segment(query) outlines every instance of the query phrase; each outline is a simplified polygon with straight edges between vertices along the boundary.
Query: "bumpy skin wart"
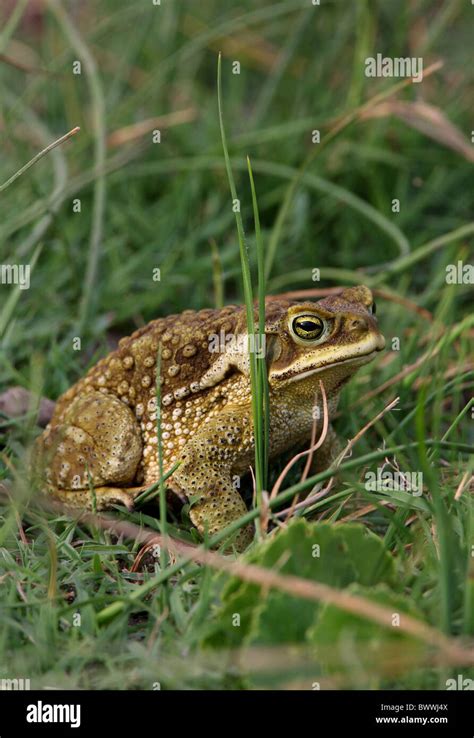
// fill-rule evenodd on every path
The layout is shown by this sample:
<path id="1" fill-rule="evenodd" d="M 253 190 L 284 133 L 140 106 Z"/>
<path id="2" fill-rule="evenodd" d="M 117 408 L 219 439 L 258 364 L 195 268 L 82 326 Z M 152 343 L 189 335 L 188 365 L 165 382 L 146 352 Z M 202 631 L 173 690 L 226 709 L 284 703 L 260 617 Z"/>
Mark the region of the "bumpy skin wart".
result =
<path id="1" fill-rule="evenodd" d="M 91 507 L 94 493 L 96 509 L 104 509 L 118 501 L 132 508 L 134 495 L 159 479 L 157 440 L 156 363 L 159 344 L 162 348 L 161 385 L 161 433 L 165 471 L 179 460 L 179 466 L 167 483 L 175 491 L 192 498 L 191 519 L 201 533 L 214 534 L 245 513 L 246 507 L 232 479 L 247 472 L 254 458 L 247 342 L 236 340 L 246 336 L 245 307 L 228 306 L 220 310 L 188 311 L 153 321 L 119 343 L 118 349 L 102 360 L 58 400 L 52 420 L 36 444 L 35 463 L 42 489 L 76 507 Z M 275 456 L 292 447 L 307 443 L 311 432 L 314 404 L 321 405 L 318 386 L 322 379 L 332 414 L 341 388 L 359 366 L 371 360 L 384 344 L 371 310 L 372 296 L 366 287 L 356 287 L 314 303 L 300 303 L 280 298 L 267 298 L 265 332 L 270 398 L 270 456 Z M 293 329 L 295 318 L 309 315 L 325 324 L 325 334 L 316 340 L 301 339 Z M 252 539 L 252 527 L 241 529 L 235 546 L 242 551 Z"/>

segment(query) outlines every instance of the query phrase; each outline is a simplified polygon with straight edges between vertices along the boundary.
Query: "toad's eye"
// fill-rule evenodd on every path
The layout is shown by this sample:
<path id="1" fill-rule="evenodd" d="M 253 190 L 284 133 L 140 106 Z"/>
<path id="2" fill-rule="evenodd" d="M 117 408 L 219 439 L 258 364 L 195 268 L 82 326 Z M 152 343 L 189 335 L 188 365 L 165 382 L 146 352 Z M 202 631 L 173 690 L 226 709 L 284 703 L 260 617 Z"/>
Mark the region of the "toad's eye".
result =
<path id="1" fill-rule="evenodd" d="M 299 337 L 306 340 L 314 340 L 320 338 L 325 329 L 325 324 L 320 318 L 310 315 L 300 315 L 293 320 L 292 327 L 295 334 Z"/>
<path id="2" fill-rule="evenodd" d="M 376 313 L 376 305 L 375 301 L 374 301 L 369 308 L 369 312 L 373 315 L 377 314 Z"/>

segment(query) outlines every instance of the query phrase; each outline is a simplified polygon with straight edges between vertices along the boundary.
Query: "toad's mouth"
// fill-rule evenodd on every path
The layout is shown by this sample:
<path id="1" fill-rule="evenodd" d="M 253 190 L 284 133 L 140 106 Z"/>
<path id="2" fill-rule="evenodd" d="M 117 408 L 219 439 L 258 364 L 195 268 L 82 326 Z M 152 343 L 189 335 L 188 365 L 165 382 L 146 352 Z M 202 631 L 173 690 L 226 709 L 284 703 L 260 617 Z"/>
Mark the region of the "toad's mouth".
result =
<path id="1" fill-rule="evenodd" d="M 362 365 L 371 361 L 381 349 L 378 348 L 366 354 L 363 354 L 339 361 L 328 362 L 318 367 L 303 372 L 285 376 L 280 378 L 281 380 L 285 380 L 289 383 L 300 381 L 318 373 L 330 370 L 336 367 L 346 365 Z"/>

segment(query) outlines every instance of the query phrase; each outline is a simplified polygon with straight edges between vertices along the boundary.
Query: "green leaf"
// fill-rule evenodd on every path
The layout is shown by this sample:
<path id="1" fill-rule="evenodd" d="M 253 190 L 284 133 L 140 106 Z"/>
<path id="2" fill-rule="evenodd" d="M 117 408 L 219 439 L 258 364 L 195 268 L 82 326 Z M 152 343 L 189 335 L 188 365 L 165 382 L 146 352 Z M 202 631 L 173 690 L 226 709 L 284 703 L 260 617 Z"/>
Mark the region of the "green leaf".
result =
<path id="1" fill-rule="evenodd" d="M 426 645 L 403 631 L 401 627 L 404 615 L 409 615 L 422 621 L 423 617 L 408 598 L 392 591 L 384 583 L 370 588 L 355 583 L 347 589 L 348 593 L 354 594 L 390 608 L 393 613 L 392 627 L 385 627 L 367 619 L 328 604 L 321 607 L 313 625 L 307 632 L 307 639 L 313 647 L 322 674 L 326 675 L 336 674 L 359 688 L 374 687 L 373 678 L 377 676 L 377 687 L 389 687 L 396 671 L 409 672 L 425 662 Z"/>
<path id="2" fill-rule="evenodd" d="M 345 544 L 349 555 L 358 573 L 357 581 L 361 584 L 369 586 L 381 582 L 385 582 L 389 584 L 395 584 L 395 562 L 391 555 L 386 551 L 380 538 L 362 525 L 346 525 L 342 527 Z M 341 532 L 341 525 L 335 528 Z"/>
<path id="3" fill-rule="evenodd" d="M 246 561 L 285 575 L 293 575 L 312 581 L 321 582 L 341 589 L 354 582 L 370 585 L 383 581 L 391 583 L 394 579 L 394 565 L 391 557 L 385 550 L 381 540 L 361 525 L 355 524 L 336 526 L 328 524 L 311 524 L 304 520 L 295 520 L 277 536 L 266 541 L 256 548 L 246 557 Z M 262 644 L 301 642 L 305 639 L 306 630 L 312 625 L 320 606 L 317 602 L 299 598 L 277 590 L 266 592 L 259 586 L 231 577 L 223 588 L 220 605 L 203 645 L 215 647 L 237 647 L 243 643 Z"/>

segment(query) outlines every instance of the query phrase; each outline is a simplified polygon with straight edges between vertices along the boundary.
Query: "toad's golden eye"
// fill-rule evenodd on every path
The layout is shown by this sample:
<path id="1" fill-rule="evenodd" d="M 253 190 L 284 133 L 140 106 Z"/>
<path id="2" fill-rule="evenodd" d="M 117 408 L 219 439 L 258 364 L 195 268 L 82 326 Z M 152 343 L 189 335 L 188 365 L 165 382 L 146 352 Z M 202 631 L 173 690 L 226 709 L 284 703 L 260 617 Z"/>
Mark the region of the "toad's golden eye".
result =
<path id="1" fill-rule="evenodd" d="M 293 320 L 292 327 L 295 334 L 299 337 L 306 340 L 314 340 L 320 338 L 324 331 L 325 327 L 324 322 L 318 317 L 311 315 L 300 315 Z"/>

